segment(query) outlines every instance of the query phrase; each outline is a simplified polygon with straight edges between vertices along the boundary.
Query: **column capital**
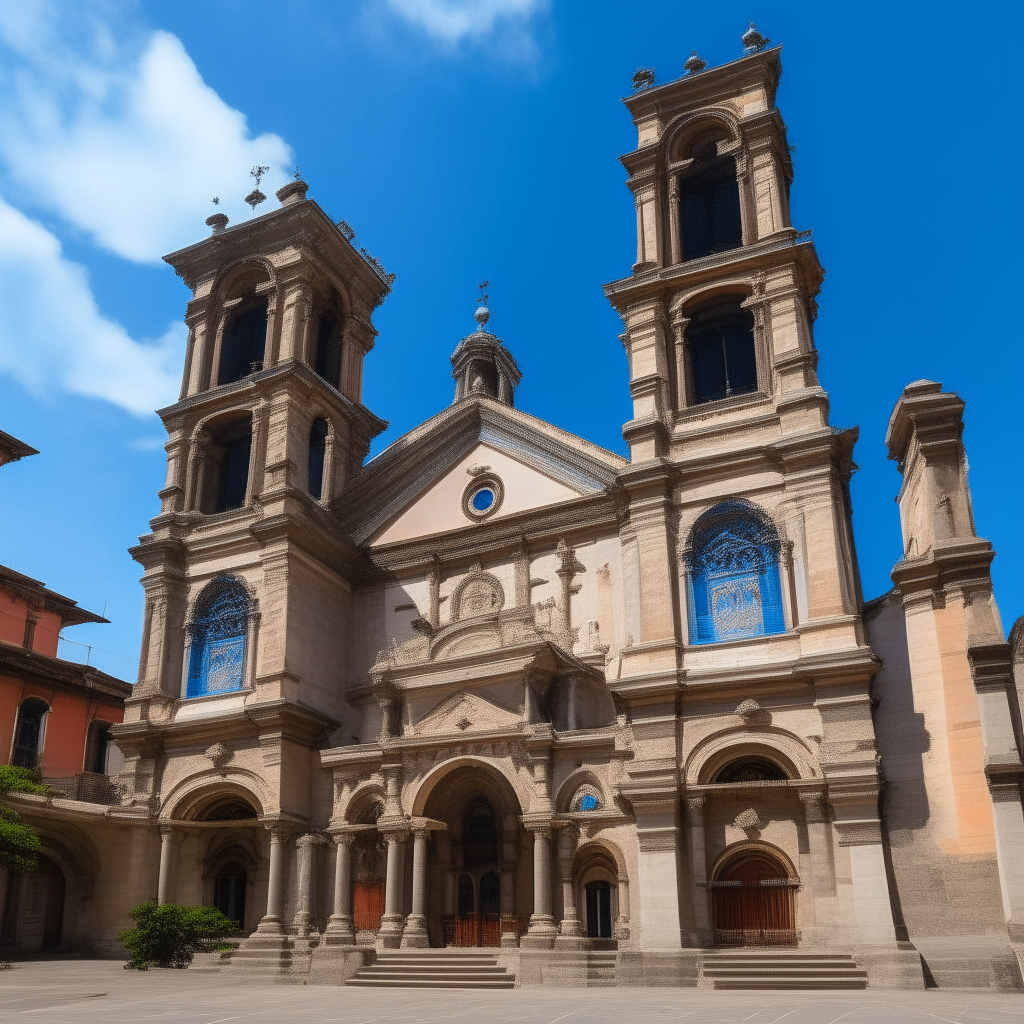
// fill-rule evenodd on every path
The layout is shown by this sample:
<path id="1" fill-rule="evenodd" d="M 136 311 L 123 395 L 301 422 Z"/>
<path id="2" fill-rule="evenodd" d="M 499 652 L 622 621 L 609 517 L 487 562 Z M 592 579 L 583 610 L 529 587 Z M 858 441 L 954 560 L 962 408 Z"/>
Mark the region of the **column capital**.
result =
<path id="1" fill-rule="evenodd" d="M 172 841 L 178 839 L 182 834 L 182 829 L 173 825 L 167 824 L 160 824 L 159 830 L 162 841 Z"/>
<path id="2" fill-rule="evenodd" d="M 702 817 L 705 803 L 705 794 L 687 795 L 686 800 L 687 812 L 689 816 Z"/>
<path id="3" fill-rule="evenodd" d="M 827 804 L 824 792 L 818 788 L 814 790 L 801 790 L 798 794 L 803 805 L 807 822 L 823 822 L 828 820 Z"/>
<path id="4" fill-rule="evenodd" d="M 350 847 L 353 846 L 358 836 L 357 832 L 336 832 L 331 834 L 331 840 L 335 847 L 346 846 Z"/>
<path id="5" fill-rule="evenodd" d="M 307 833 L 298 837 L 295 842 L 296 848 L 303 848 L 317 846 L 327 845 L 328 841 L 321 835 L 317 833 Z"/>

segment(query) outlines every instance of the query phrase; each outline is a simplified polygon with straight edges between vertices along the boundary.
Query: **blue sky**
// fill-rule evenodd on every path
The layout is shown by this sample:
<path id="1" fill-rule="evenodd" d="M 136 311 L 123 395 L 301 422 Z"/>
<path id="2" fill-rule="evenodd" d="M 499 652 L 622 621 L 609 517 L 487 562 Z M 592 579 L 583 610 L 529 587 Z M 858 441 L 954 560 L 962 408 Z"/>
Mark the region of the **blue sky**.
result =
<path id="1" fill-rule="evenodd" d="M 866 597 L 883 593 L 901 547 L 896 506 L 898 475 L 882 445 L 887 418 L 903 386 L 924 376 L 966 399 L 966 435 L 978 532 L 996 545 L 993 576 L 1006 630 L 1024 610 L 1019 380 L 1023 371 L 1019 319 L 1020 247 L 1017 3 L 644 3 L 426 0 L 122 3 L 92 1 L 75 5 L 28 2 L 0 6 L 0 424 L 43 453 L 0 470 L 0 560 L 111 617 L 112 625 L 75 627 L 68 638 L 94 645 L 93 662 L 133 679 L 142 617 L 141 570 L 125 552 L 156 512 L 164 474 L 163 429 L 150 410 L 175 399 L 183 354 L 185 288 L 159 257 L 202 237 L 215 193 L 234 224 L 244 216 L 249 167 L 262 162 L 276 188 L 298 163 L 314 197 L 399 279 L 375 320 L 381 336 L 366 363 L 364 401 L 391 424 L 375 451 L 452 400 L 449 354 L 472 323 L 477 281 L 490 279 L 492 322 L 525 371 L 517 402 L 525 410 L 622 453 L 621 424 L 631 416 L 619 320 L 601 295 L 601 283 L 627 275 L 635 254 L 635 216 L 618 157 L 636 143 L 622 103 L 637 65 L 654 66 L 659 82 L 674 79 L 693 48 L 712 65 L 736 58 L 748 18 L 784 49 L 779 103 L 794 150 L 793 221 L 812 230 L 826 274 L 816 329 L 820 377 L 832 400 L 832 423 L 861 426 L 853 488 L 856 533 Z"/>

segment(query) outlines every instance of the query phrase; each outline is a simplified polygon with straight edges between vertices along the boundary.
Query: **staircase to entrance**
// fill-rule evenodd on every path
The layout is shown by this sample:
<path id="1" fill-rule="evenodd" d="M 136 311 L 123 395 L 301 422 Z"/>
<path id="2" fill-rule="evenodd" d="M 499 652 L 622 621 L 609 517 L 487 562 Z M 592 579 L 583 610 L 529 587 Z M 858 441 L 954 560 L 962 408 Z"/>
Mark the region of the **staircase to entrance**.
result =
<path id="1" fill-rule="evenodd" d="M 848 954 L 807 952 L 781 949 L 752 950 L 752 949 L 707 954 L 702 958 L 701 977 L 705 987 L 719 989 L 862 989 L 867 987 L 867 971 L 859 967 L 854 958 Z"/>
<path id="2" fill-rule="evenodd" d="M 499 964 L 496 955 L 484 952 L 454 951 L 446 949 L 431 949 L 422 951 L 408 950 L 380 953 L 373 964 L 360 970 L 344 983 L 349 986 L 372 987 L 449 989 L 512 989 L 515 985 L 515 975 Z"/>

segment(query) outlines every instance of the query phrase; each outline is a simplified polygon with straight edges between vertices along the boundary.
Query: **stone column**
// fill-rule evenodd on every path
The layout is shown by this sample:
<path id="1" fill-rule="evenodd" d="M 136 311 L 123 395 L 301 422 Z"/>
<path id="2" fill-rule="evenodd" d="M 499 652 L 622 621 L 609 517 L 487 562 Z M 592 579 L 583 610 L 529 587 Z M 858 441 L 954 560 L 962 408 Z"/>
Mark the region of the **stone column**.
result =
<path id="1" fill-rule="evenodd" d="M 404 862 L 404 842 L 406 835 L 405 830 L 393 830 L 385 833 L 387 845 L 387 856 L 385 894 L 385 912 L 382 918 L 377 943 L 382 948 L 396 948 L 400 945 L 404 923 L 404 917 L 402 913 L 402 881 Z"/>
<path id="2" fill-rule="evenodd" d="M 835 882 L 832 845 L 824 794 L 819 791 L 799 793 L 804 807 L 808 838 L 811 873 L 812 890 L 815 896 L 835 896 Z"/>
<path id="3" fill-rule="evenodd" d="M 258 925 L 257 932 L 265 934 L 283 934 L 284 875 L 288 830 L 270 825 L 268 829 L 270 837 L 270 850 L 267 907 L 266 913 Z"/>
<path id="4" fill-rule="evenodd" d="M 355 936 L 351 900 L 351 872 L 352 850 L 356 837 L 354 833 L 340 833 L 333 837 L 336 850 L 333 907 L 332 913 L 325 931 L 325 942 L 329 945 L 354 945 Z"/>
<path id="5" fill-rule="evenodd" d="M 298 852 L 298 894 L 297 907 L 292 924 L 300 938 L 307 938 L 312 928 L 311 899 L 312 867 L 315 847 L 322 844 L 323 840 L 315 834 L 307 834 L 298 838 L 295 845 Z"/>
<path id="6" fill-rule="evenodd" d="M 523 937 L 521 945 L 525 947 L 538 948 L 551 948 L 557 933 L 552 912 L 551 887 L 551 845 L 552 831 L 550 825 L 534 827 L 534 904 L 527 934 Z"/>
<path id="7" fill-rule="evenodd" d="M 668 188 L 669 204 L 669 222 L 671 263 L 674 265 L 682 262 L 681 226 L 680 221 L 680 192 L 678 176 L 671 176 Z"/>
<path id="8" fill-rule="evenodd" d="M 160 832 L 161 840 L 157 902 L 162 905 L 173 901 L 174 847 L 180 831 L 172 826 L 160 825 Z"/>
<path id="9" fill-rule="evenodd" d="M 695 929 L 699 946 L 711 945 L 712 937 L 709 910 L 709 898 L 704 827 L 704 795 L 687 797 L 687 809 L 690 837 L 690 868 Z"/>
<path id="10" fill-rule="evenodd" d="M 572 871 L 572 860 L 575 848 L 575 828 L 564 828 L 559 836 L 558 873 L 562 888 L 563 906 L 562 920 L 559 926 L 559 935 L 555 942 L 556 947 L 565 948 L 580 948 L 584 945 L 582 924 L 579 918 L 576 901 L 576 886 Z"/>
<path id="11" fill-rule="evenodd" d="M 688 403 L 687 392 L 687 373 L 685 332 L 690 319 L 684 316 L 678 309 L 672 316 L 671 326 L 673 335 L 676 387 L 675 405 L 677 410 L 681 410 L 687 407 Z"/>
<path id="12" fill-rule="evenodd" d="M 401 947 L 429 947 L 426 916 L 426 891 L 429 830 L 425 828 L 414 828 L 412 901 L 411 912 L 406 921 L 401 943 Z"/>

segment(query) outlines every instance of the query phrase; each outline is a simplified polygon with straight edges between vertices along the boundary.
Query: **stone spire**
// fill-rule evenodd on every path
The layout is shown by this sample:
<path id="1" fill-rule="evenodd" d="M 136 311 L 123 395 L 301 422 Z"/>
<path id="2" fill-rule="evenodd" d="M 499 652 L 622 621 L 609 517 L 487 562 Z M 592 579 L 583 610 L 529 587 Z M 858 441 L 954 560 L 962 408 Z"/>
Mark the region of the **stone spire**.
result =
<path id="1" fill-rule="evenodd" d="M 478 325 L 476 330 L 462 339 L 451 356 L 453 378 L 456 382 L 454 403 L 476 395 L 484 395 L 510 406 L 514 406 L 514 392 L 522 375 L 514 359 L 499 338 L 485 329 L 491 314 L 486 305 L 480 305 L 475 312 L 474 317 Z"/>

